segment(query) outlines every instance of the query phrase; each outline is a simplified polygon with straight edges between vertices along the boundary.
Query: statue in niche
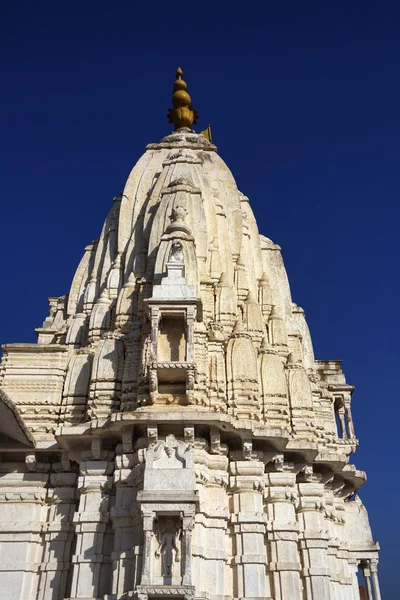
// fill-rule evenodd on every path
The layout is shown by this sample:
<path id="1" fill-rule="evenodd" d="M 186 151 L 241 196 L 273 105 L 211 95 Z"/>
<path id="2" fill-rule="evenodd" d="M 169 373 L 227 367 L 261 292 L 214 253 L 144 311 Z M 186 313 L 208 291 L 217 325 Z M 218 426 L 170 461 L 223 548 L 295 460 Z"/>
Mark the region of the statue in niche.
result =
<path id="1" fill-rule="evenodd" d="M 183 249 L 182 243 L 179 241 L 174 241 L 172 245 L 169 261 L 170 262 L 175 263 L 179 263 L 183 264 L 184 260 Z"/>
<path id="2" fill-rule="evenodd" d="M 176 521 L 171 518 L 167 518 L 162 528 L 160 527 L 158 536 L 159 544 L 155 554 L 158 559 L 161 555 L 162 563 L 162 577 L 172 577 L 173 562 L 180 562 L 179 536 L 179 532 Z"/>

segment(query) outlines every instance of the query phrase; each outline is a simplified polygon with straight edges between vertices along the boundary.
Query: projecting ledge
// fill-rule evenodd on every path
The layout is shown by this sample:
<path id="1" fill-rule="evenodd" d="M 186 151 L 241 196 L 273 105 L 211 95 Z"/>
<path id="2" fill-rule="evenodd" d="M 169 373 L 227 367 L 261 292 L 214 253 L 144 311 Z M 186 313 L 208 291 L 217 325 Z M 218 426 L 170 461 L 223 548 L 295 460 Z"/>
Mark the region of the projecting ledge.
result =
<path id="1" fill-rule="evenodd" d="M 0 389 L 0 441 L 5 443 L 5 446 L 13 448 L 16 444 L 22 446 L 22 448 L 30 448 L 36 445 L 34 437 L 26 425 L 16 404 L 12 401 L 4 390 Z"/>
<path id="2" fill-rule="evenodd" d="M 140 600 L 147 600 L 147 598 L 158 597 L 165 595 L 170 598 L 183 598 L 186 600 L 192 600 L 195 596 L 195 586 L 163 585 L 138 585 L 136 588 L 136 596 L 127 596 L 130 598 L 137 598 Z"/>
<path id="3" fill-rule="evenodd" d="M 348 457 L 344 454 L 341 453 L 319 452 L 315 458 L 315 462 L 321 463 L 325 464 L 334 470 L 342 470 L 345 465 L 346 465 L 348 461 Z"/>
<path id="4" fill-rule="evenodd" d="M 184 502 L 193 503 L 191 502 L 200 503 L 199 495 L 197 490 L 148 490 L 150 491 L 142 490 L 137 493 L 137 500 L 139 503 L 176 502 L 180 503 Z"/>
<path id="5" fill-rule="evenodd" d="M 380 548 L 379 542 L 369 541 L 353 541 L 355 542 L 350 541 L 348 544 L 349 551 L 354 552 L 359 554 L 372 552 L 373 553 L 377 552 Z M 374 554 L 370 558 L 375 558 Z"/>
<path id="6" fill-rule="evenodd" d="M 287 445 L 286 448 L 287 451 L 301 453 L 304 457 L 309 462 L 313 461 L 318 454 L 318 444 L 313 442 L 308 442 L 305 440 L 290 440 Z"/>
<path id="7" fill-rule="evenodd" d="M 43 345 L 45 344 L 27 343 L 16 343 L 14 344 L 5 344 L 1 346 L 2 350 L 5 352 L 10 352 L 37 353 L 51 353 L 68 352 L 68 346 L 64 345 L 55 344 Z"/>

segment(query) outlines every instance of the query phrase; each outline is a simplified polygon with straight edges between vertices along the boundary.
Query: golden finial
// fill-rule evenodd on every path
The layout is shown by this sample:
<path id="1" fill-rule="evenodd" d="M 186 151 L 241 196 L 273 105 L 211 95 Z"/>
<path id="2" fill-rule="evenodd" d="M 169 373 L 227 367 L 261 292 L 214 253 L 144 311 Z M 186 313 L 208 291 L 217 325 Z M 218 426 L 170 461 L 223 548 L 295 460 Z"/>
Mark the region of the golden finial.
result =
<path id="1" fill-rule="evenodd" d="M 183 74 L 182 70 L 179 66 L 176 72 L 176 80 L 173 87 L 173 93 L 172 100 L 173 108 L 170 108 L 167 115 L 169 122 L 174 124 L 175 130 L 185 127 L 189 128 L 197 122 L 198 112 L 191 105 L 191 98 L 188 92 L 186 83 L 183 79 Z"/>

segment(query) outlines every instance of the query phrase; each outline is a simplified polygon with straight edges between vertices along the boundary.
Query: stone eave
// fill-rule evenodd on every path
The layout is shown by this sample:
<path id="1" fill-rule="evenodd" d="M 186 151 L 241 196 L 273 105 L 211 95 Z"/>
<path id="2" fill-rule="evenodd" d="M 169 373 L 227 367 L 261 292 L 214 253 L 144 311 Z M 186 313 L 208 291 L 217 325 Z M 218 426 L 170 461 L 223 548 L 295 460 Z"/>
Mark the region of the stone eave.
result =
<path id="1" fill-rule="evenodd" d="M 116 413 L 106 420 L 95 420 L 77 425 L 59 427 L 56 433 L 56 438 L 61 449 L 71 450 L 89 445 L 93 438 L 119 437 L 126 426 L 154 423 L 160 424 L 171 423 L 184 425 L 189 422 L 193 424 L 211 424 L 228 433 L 235 433 L 245 440 L 251 434 L 254 439 L 263 440 L 270 443 L 274 451 L 295 453 L 302 456 L 306 462 L 315 462 L 330 469 L 334 473 L 341 476 L 356 492 L 365 482 L 365 473 L 356 469 L 355 465 L 349 465 L 346 455 L 338 453 L 320 453 L 317 443 L 291 439 L 286 430 L 272 429 L 250 421 L 238 420 L 226 414 L 213 414 L 211 419 L 209 411 L 178 411 L 164 410 L 159 412 L 146 410 L 133 412 Z"/>
<path id="2" fill-rule="evenodd" d="M 35 441 L 31 433 L 25 424 L 21 416 L 17 407 L 4 390 L 0 389 L 0 440 L 2 433 L 6 438 L 10 439 L 10 444 L 7 440 L 7 446 L 11 445 L 15 440 L 16 443 L 31 448 L 36 446 Z"/>

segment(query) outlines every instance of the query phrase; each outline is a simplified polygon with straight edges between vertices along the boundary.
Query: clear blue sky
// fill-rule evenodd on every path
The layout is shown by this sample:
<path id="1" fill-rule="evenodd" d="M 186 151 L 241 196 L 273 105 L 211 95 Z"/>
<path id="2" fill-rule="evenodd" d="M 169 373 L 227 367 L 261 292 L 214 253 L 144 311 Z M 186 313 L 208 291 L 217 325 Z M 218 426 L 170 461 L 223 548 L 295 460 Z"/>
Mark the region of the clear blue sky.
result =
<path id="1" fill-rule="evenodd" d="M 129 172 L 149 142 L 155 142 L 171 130 L 166 118 L 176 66 L 182 65 L 194 105 L 200 111 L 199 129 L 210 123 L 220 153 L 234 173 L 240 189 L 249 196 L 261 232 L 282 246 L 294 300 L 305 309 L 318 358 L 342 359 L 348 382 L 357 386 L 353 399 L 354 423 L 361 445 L 354 458 L 357 467 L 368 471 L 369 480 L 360 493 L 369 510 L 374 536 L 382 542 L 381 581 L 384 600 L 398 599 L 398 480 L 398 319 L 399 271 L 398 267 L 400 96 L 400 5 L 396 2 L 205 1 L 193 2 L 130 1 L 32 2 L 4 2 L 0 14 L 1 118 L 2 278 L 0 341 L 5 342 L 35 341 L 34 327 L 40 326 L 47 313 L 47 296 L 66 293 L 85 245 L 97 236 L 114 195 L 121 191 Z"/>

